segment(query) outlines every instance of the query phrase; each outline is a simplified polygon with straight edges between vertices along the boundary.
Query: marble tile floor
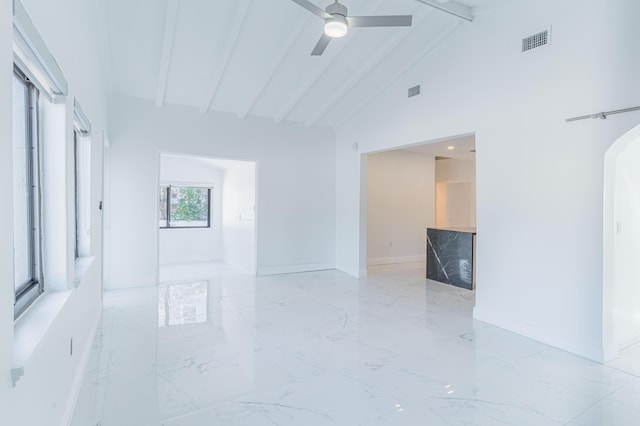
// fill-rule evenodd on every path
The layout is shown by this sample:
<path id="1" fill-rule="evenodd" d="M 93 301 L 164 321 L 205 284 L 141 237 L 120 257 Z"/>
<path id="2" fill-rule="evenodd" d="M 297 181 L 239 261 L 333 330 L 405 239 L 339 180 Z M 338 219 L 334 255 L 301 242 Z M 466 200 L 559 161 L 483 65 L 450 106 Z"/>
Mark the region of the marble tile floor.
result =
<path id="1" fill-rule="evenodd" d="M 228 276 L 171 282 L 154 288 L 106 292 L 104 299 L 104 311 L 73 419 L 73 426 L 162 426 L 363 425 L 536 425 L 637 425 L 640 418 L 640 378 L 610 366 L 601 365 L 472 319 L 473 292 L 424 279 L 424 264 L 375 266 L 366 279 L 356 279 L 334 270 L 266 277 Z"/>

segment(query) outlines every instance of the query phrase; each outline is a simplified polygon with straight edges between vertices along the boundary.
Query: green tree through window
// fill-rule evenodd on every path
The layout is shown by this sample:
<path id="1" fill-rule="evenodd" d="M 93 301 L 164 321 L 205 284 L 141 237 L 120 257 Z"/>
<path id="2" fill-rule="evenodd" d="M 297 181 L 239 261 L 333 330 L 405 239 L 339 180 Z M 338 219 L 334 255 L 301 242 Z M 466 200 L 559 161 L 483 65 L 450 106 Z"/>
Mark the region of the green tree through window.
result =
<path id="1" fill-rule="evenodd" d="M 210 188 L 171 186 L 162 186 L 160 193 L 160 227 L 165 228 L 206 227 L 210 227 Z"/>

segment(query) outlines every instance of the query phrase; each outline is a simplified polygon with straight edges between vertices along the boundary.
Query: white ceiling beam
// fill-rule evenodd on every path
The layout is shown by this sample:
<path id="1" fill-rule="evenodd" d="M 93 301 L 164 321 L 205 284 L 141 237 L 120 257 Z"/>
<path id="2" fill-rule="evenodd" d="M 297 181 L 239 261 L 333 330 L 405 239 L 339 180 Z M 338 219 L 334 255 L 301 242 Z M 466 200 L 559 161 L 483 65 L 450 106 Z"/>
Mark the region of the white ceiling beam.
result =
<path id="1" fill-rule="evenodd" d="M 167 8 L 164 32 L 161 58 L 159 76 L 157 88 L 155 105 L 159 107 L 163 105 L 164 101 L 168 77 L 171 56 L 173 45 L 180 2 L 180 0 L 167 0 Z"/>
<path id="2" fill-rule="evenodd" d="M 437 38 L 426 44 L 424 48 L 415 55 L 415 59 L 406 63 L 403 67 L 399 68 L 396 72 L 387 79 L 388 84 L 382 85 L 369 96 L 359 103 L 357 107 L 353 109 L 350 113 L 344 115 L 343 120 L 333 127 L 336 129 L 344 125 L 382 93 L 393 84 L 397 82 L 402 76 L 427 56 L 458 29 L 462 26 L 463 22 L 461 21 L 456 21 L 452 26 L 445 31 Z"/>
<path id="3" fill-rule="evenodd" d="M 332 95 L 305 121 L 305 125 L 309 127 L 313 126 L 320 119 L 349 91 L 376 67 L 391 51 L 410 35 L 410 31 L 405 31 L 399 30 L 391 37 L 372 54 L 367 61 L 362 64 L 358 69 L 351 73 L 350 77 L 338 88 L 332 92 Z M 413 28 L 420 24 L 432 10 L 425 8 L 421 8 L 417 11 L 413 11 Z"/>
<path id="4" fill-rule="evenodd" d="M 454 1 L 424 0 L 417 0 L 419 2 L 444 12 L 469 21 L 473 21 L 474 17 L 470 8 L 466 6 L 460 4 Z"/>
<path id="5" fill-rule="evenodd" d="M 214 98 L 220 83 L 234 51 L 236 44 L 244 23 L 249 7 L 252 0 L 239 0 L 231 27 L 228 35 L 221 55 L 213 74 L 211 82 L 205 100 L 200 109 L 200 113 L 206 113 L 209 109 Z"/>
<path id="6" fill-rule="evenodd" d="M 274 118 L 274 123 L 279 124 L 286 118 L 293 109 L 317 82 L 320 78 L 339 56 L 341 51 L 345 48 L 352 39 L 357 36 L 359 32 L 354 31 L 354 33 L 350 40 L 346 40 L 342 43 L 334 43 L 328 48 L 334 56 L 328 61 L 325 56 L 320 56 L 311 59 L 321 60 L 325 58 L 325 62 L 314 68 L 314 72 L 312 72 L 304 82 L 287 100 L 283 105 Z M 368 3 L 369 9 L 364 11 L 363 15 L 370 15 L 378 9 L 382 3 L 382 0 L 378 0 L 373 3 Z"/>
<path id="7" fill-rule="evenodd" d="M 265 68 L 265 72 L 261 74 L 264 78 L 260 84 L 259 88 L 255 95 L 252 99 L 238 115 L 239 119 L 244 119 L 251 111 L 262 95 L 265 89 L 280 68 L 286 56 L 297 40 L 301 37 L 302 33 L 305 29 L 310 27 L 312 22 L 318 18 L 312 17 L 305 20 L 300 20 L 294 28 L 286 42 L 285 42 L 277 53 L 273 55 L 274 60 Z"/>
<path id="8" fill-rule="evenodd" d="M 107 95 L 111 96 L 113 92 L 112 69 L 111 49 L 110 44 L 110 39 L 106 5 L 106 0 L 97 0 L 96 2 L 99 38 L 101 46 L 101 57 L 103 64 L 103 72 L 106 85 Z"/>

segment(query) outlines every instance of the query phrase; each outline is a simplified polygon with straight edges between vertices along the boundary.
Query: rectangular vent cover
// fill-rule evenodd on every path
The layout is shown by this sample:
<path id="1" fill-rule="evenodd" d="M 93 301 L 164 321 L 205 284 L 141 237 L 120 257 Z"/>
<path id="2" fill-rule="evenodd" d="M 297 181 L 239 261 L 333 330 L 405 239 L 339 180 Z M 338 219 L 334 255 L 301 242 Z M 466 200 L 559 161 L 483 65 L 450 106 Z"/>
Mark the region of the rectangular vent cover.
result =
<path id="1" fill-rule="evenodd" d="M 410 98 L 421 94 L 421 87 L 419 84 L 408 89 L 408 98 Z"/>
<path id="2" fill-rule="evenodd" d="M 550 33 L 548 29 L 543 31 L 525 38 L 522 41 L 522 52 L 526 52 L 536 48 L 544 46 L 549 44 L 550 40 Z"/>

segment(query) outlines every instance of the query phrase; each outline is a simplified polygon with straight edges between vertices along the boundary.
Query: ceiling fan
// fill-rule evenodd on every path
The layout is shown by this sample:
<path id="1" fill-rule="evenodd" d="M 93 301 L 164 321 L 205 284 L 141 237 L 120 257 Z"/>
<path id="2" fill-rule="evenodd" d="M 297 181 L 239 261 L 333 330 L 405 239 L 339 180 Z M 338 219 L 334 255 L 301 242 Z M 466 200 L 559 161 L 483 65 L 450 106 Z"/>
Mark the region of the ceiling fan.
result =
<path id="1" fill-rule="evenodd" d="M 412 23 L 412 15 L 378 16 L 348 16 L 347 8 L 336 0 L 323 10 L 308 0 L 291 0 L 319 17 L 325 21 L 324 32 L 310 55 L 315 56 L 322 55 L 332 38 L 338 38 L 346 35 L 349 27 L 409 27 Z"/>

